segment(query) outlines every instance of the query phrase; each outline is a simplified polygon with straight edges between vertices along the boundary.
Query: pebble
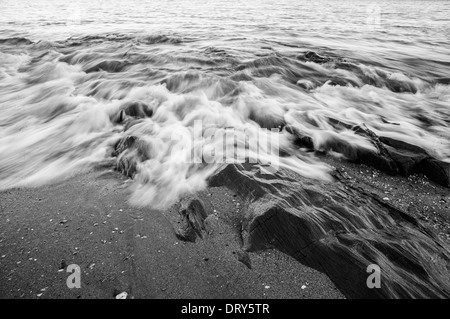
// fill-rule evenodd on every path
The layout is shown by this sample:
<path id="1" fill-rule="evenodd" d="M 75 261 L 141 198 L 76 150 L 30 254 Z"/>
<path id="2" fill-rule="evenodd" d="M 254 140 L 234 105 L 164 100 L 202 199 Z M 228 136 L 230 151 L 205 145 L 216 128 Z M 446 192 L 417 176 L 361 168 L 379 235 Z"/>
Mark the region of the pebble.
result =
<path id="1" fill-rule="evenodd" d="M 116 295 L 115 299 L 126 299 L 128 294 L 126 293 L 128 292 L 123 292 L 121 293 L 117 295 Z"/>

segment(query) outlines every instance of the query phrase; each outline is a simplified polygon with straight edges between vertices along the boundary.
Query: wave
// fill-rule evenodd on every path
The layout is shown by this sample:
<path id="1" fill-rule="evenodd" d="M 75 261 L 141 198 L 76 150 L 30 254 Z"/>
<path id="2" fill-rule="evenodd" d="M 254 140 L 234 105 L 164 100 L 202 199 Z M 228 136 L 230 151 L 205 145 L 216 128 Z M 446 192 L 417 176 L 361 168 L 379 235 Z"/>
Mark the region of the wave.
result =
<path id="1" fill-rule="evenodd" d="M 278 52 L 244 61 L 233 53 L 211 47 L 196 51 L 190 48 L 170 52 L 163 46 L 152 52 L 151 46 L 157 43 L 180 44 L 169 36 L 137 36 L 107 34 L 60 41 L 49 49 L 48 45 L 30 45 L 26 53 L 2 53 L 0 88 L 2 92 L 0 99 L 2 117 L 0 121 L 3 158 L 0 162 L 1 188 L 39 184 L 112 159 L 116 143 L 127 136 L 134 136 L 148 147 L 147 152 L 140 149 L 133 154 L 134 176 L 139 189 L 133 199 L 149 205 L 168 205 L 184 193 L 205 187 L 205 181 L 214 165 L 181 164 L 171 157 L 172 150 L 177 149 L 179 158 L 186 158 L 190 153 L 210 148 L 217 142 L 200 135 L 198 145 L 185 146 L 195 136 L 194 123 L 200 120 L 205 128 L 213 127 L 218 137 L 232 127 L 243 146 L 248 135 L 276 136 L 279 154 L 271 154 L 270 150 L 248 150 L 257 161 L 274 162 L 277 155 L 283 154 L 279 164 L 289 168 L 308 178 L 329 179 L 330 169 L 306 149 L 296 149 L 293 136 L 283 128 L 292 126 L 298 136 L 309 139 L 315 150 L 329 150 L 329 145 L 344 142 L 355 148 L 377 151 L 371 139 L 354 131 L 350 127 L 364 125 L 376 134 L 419 146 L 436 158 L 445 162 L 450 162 L 449 88 L 446 84 L 433 83 L 385 68 L 331 55 L 319 54 L 310 50 L 300 54 L 283 55 Z M 181 141 L 171 140 L 172 134 L 186 135 Z M 1 44 L 10 47 L 15 41 L 30 43 L 26 40 L 12 40 Z M 145 112 L 130 111 L 138 104 Z M 210 56 L 218 57 L 214 63 L 207 62 Z M 158 198 L 158 204 L 149 198 Z"/>

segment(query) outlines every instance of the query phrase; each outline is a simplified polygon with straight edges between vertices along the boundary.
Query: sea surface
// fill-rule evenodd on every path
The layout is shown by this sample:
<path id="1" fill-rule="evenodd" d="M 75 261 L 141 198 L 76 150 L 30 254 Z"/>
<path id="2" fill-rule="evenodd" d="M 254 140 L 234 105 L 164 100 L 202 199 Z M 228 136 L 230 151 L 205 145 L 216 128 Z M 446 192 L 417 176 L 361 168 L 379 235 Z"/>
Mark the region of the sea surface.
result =
<path id="1" fill-rule="evenodd" d="M 330 168 L 308 151 L 292 146 L 292 135 L 282 128 L 289 126 L 312 138 L 316 150 L 324 148 L 329 141 L 344 141 L 354 146 L 372 149 L 373 145 L 352 130 L 335 124 L 364 125 L 376 133 L 420 146 L 440 160 L 450 162 L 450 0 L 345 0 L 294 1 L 240 0 L 143 0 L 139 1 L 59 0 L 50 1 L 0 0 L 0 189 L 22 186 L 35 186 L 61 179 L 116 159 L 112 155 L 115 146 L 122 137 L 136 136 L 140 141 L 138 149 L 121 160 L 133 167 L 134 186 L 133 201 L 144 206 L 165 207 L 183 195 L 204 188 L 208 177 L 222 160 L 230 160 L 235 154 L 228 149 L 220 152 L 224 134 L 231 130 L 236 138 L 234 145 L 239 149 L 248 151 L 247 159 L 290 169 L 307 178 L 329 180 Z M 212 150 L 216 161 L 194 161 L 190 155 Z M 149 116 L 137 121 L 126 110 L 131 106 L 139 109 Z M 274 142 L 276 149 L 264 146 L 261 140 Z M 256 143 L 246 143 L 249 136 L 257 139 Z"/>

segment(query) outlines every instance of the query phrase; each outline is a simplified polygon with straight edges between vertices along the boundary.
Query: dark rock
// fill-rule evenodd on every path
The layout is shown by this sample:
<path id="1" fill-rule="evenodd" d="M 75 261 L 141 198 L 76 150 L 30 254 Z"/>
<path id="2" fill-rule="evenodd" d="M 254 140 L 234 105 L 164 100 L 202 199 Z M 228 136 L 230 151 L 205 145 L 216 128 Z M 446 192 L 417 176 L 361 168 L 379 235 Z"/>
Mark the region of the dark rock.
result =
<path id="1" fill-rule="evenodd" d="M 235 193 L 240 195 L 247 204 L 242 208 L 245 215 L 243 225 L 243 250 L 250 252 L 273 248 L 277 249 L 295 258 L 305 265 L 326 273 L 337 286 L 349 298 L 391 298 L 414 297 L 418 298 L 431 297 L 445 298 L 450 296 L 450 281 L 447 268 L 450 261 L 450 255 L 432 233 L 423 228 L 415 219 L 365 190 L 353 187 L 351 183 L 336 176 L 337 182 L 329 183 L 307 179 L 287 170 L 281 169 L 273 175 L 262 174 L 257 165 L 245 164 L 229 164 L 222 167 L 209 179 L 210 186 L 226 186 Z M 368 274 L 366 270 L 369 264 L 377 264 L 382 270 L 382 283 L 380 289 L 369 289 L 366 284 Z M 441 262 L 432 263 L 428 261 L 438 255 Z"/>
<path id="2" fill-rule="evenodd" d="M 111 120 L 115 123 L 121 123 L 129 121 L 135 119 L 141 119 L 151 117 L 153 114 L 153 110 L 146 104 L 140 101 L 135 101 L 129 102 L 123 104 L 120 108 L 119 113 Z"/>
<path id="3" fill-rule="evenodd" d="M 404 176 L 408 176 L 416 171 L 418 164 L 424 159 L 429 156 L 425 154 L 416 153 L 403 149 L 395 149 L 389 146 L 386 146 L 387 151 L 388 150 L 390 158 L 395 162 L 399 173 Z"/>
<path id="4" fill-rule="evenodd" d="M 60 266 L 59 269 L 61 270 L 66 268 L 67 266 L 67 264 L 65 260 L 61 260 Z"/>
<path id="5" fill-rule="evenodd" d="M 256 111 L 251 111 L 249 115 L 249 119 L 256 122 L 257 123 L 263 128 L 268 129 L 277 129 L 282 130 L 283 128 L 286 124 L 284 120 L 284 118 L 280 117 L 278 118 L 271 115 L 265 115 L 260 113 Z"/>
<path id="6" fill-rule="evenodd" d="M 134 153 L 136 152 L 125 152 L 118 157 L 116 166 L 117 170 L 126 176 L 133 178 L 137 172 L 137 166 L 139 162 Z"/>
<path id="7" fill-rule="evenodd" d="M 314 149 L 314 144 L 312 138 L 308 136 L 302 135 L 294 126 L 290 125 L 286 125 L 284 128 L 285 130 L 295 136 L 294 144 L 299 147 L 306 148 L 311 150 Z"/>
<path id="8" fill-rule="evenodd" d="M 126 115 L 128 115 L 132 117 L 139 118 L 151 117 L 153 114 L 153 110 L 146 104 L 142 102 L 138 101 L 136 102 L 130 102 L 123 105 L 123 109 Z"/>
<path id="9" fill-rule="evenodd" d="M 142 140 L 138 139 L 133 136 L 125 136 L 116 143 L 115 149 L 112 154 L 112 156 L 117 156 L 116 163 L 116 167 L 120 172 L 129 177 L 133 178 L 137 172 L 137 168 L 138 164 L 147 160 L 151 157 L 151 145 Z"/>
<path id="10" fill-rule="evenodd" d="M 320 150 L 325 152 L 332 151 L 342 154 L 349 160 L 353 162 L 367 165 L 391 175 L 395 175 L 400 174 L 404 176 L 408 176 L 414 173 L 420 173 L 425 175 L 431 180 L 441 185 L 448 187 L 450 183 L 448 163 L 434 159 L 421 147 L 388 137 L 379 136 L 363 125 L 352 125 L 332 118 L 328 118 L 329 123 L 337 130 L 352 130 L 357 134 L 365 137 L 378 150 L 374 151 L 369 149 L 354 146 L 345 140 L 337 138 L 328 140 L 320 146 Z M 286 125 L 285 130 L 295 136 L 294 144 L 300 147 L 304 147 L 314 150 L 319 150 L 314 145 L 311 138 L 303 135 L 293 125 Z"/>
<path id="11" fill-rule="evenodd" d="M 308 61 L 321 64 L 324 63 L 332 61 L 332 59 L 325 57 L 319 55 L 313 51 L 307 51 L 303 56 L 303 58 L 307 61 Z"/>
<path id="12" fill-rule="evenodd" d="M 112 73 L 120 72 L 131 63 L 124 61 L 103 61 L 101 62 L 96 64 L 92 66 L 86 68 L 84 72 L 89 73 L 101 71 L 106 71 Z"/>
<path id="13" fill-rule="evenodd" d="M 184 241 L 195 242 L 198 237 L 203 238 L 202 231 L 205 230 L 205 226 L 204 222 L 207 217 L 206 211 L 203 202 L 199 198 L 195 197 L 189 197 L 181 200 L 181 205 L 179 209 L 180 220 L 179 221 L 179 226 L 175 230 L 176 237 Z"/>
<path id="14" fill-rule="evenodd" d="M 421 161 L 417 168 L 417 172 L 421 173 L 428 177 L 431 180 L 441 185 L 446 187 L 450 187 L 450 163 L 445 162 L 432 158 L 428 158 Z"/>
<path id="15" fill-rule="evenodd" d="M 384 172 L 391 175 L 395 175 L 399 172 L 396 163 L 390 156 L 386 156 L 373 151 L 361 148 L 358 148 L 355 162 L 371 166 Z"/>
<path id="16" fill-rule="evenodd" d="M 116 144 L 113 151 L 112 156 L 117 156 L 124 152 L 127 149 L 133 146 L 135 142 L 138 139 L 134 136 L 125 136 L 125 137 L 119 140 Z"/>
<path id="17" fill-rule="evenodd" d="M 392 138 L 381 136 L 379 136 L 379 140 L 386 145 L 387 145 L 395 149 L 407 150 L 408 151 L 412 153 L 425 155 L 429 156 L 429 154 L 422 148 L 418 146 L 407 143 L 402 141 L 396 140 Z"/>
<path id="18" fill-rule="evenodd" d="M 0 44 L 19 45 L 29 45 L 33 43 L 32 41 L 26 38 L 20 37 L 11 37 L 13 38 L 8 38 L 0 39 Z"/>

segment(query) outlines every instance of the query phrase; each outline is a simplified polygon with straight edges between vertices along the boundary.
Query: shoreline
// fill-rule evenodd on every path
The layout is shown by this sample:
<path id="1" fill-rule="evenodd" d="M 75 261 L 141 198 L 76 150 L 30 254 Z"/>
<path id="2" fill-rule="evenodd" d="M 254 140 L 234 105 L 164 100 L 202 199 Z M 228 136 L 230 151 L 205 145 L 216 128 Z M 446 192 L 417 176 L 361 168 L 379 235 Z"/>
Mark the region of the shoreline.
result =
<path id="1" fill-rule="evenodd" d="M 179 240 L 173 230 L 178 214 L 173 208 L 165 211 L 154 211 L 132 207 L 126 202 L 128 198 L 127 187 L 130 182 L 117 172 L 102 173 L 91 172 L 50 185 L 33 188 L 14 189 L 0 193 L 2 223 L 0 227 L 0 244 L 3 258 L 0 258 L 0 298 L 113 298 L 118 293 L 126 291 L 129 298 L 229 298 L 233 299 L 298 298 L 344 298 L 327 276 L 298 262 L 291 257 L 275 250 L 250 253 L 252 270 L 239 260 L 240 247 L 234 231 L 219 217 L 232 213 L 230 204 L 234 198 L 226 188 L 205 190 L 201 196 L 209 210 L 212 204 L 218 212 L 216 222 L 208 236 L 193 243 Z M 70 273 L 60 269 L 62 265 L 78 264 L 81 269 L 81 289 L 67 289 L 66 280 Z"/>
<path id="2" fill-rule="evenodd" d="M 130 179 L 115 171 L 92 171 L 46 186 L 8 190 L 0 193 L 2 218 L 6 221 L 0 227 L 0 240 L 1 252 L 0 298 L 111 298 L 123 291 L 128 292 L 128 298 L 215 298 L 260 299 L 345 298 L 334 282 L 322 272 L 307 266 L 287 254 L 272 248 L 246 252 L 241 231 L 242 211 L 247 203 L 227 187 L 210 187 L 196 195 L 204 204 L 207 215 L 204 229 L 192 242 L 180 239 L 177 229 L 180 225 L 180 202 L 162 212 L 128 205 Z M 420 225 L 431 231 L 446 248 L 450 243 L 450 216 L 448 208 L 450 195 L 447 189 L 431 182 L 425 176 L 413 175 L 409 177 L 390 176 L 376 169 L 327 156 L 320 159 L 332 167 L 353 187 L 359 187 L 387 202 L 419 221 Z M 82 288 L 68 289 L 65 282 L 69 275 L 62 266 L 76 264 L 80 265 Z"/>

